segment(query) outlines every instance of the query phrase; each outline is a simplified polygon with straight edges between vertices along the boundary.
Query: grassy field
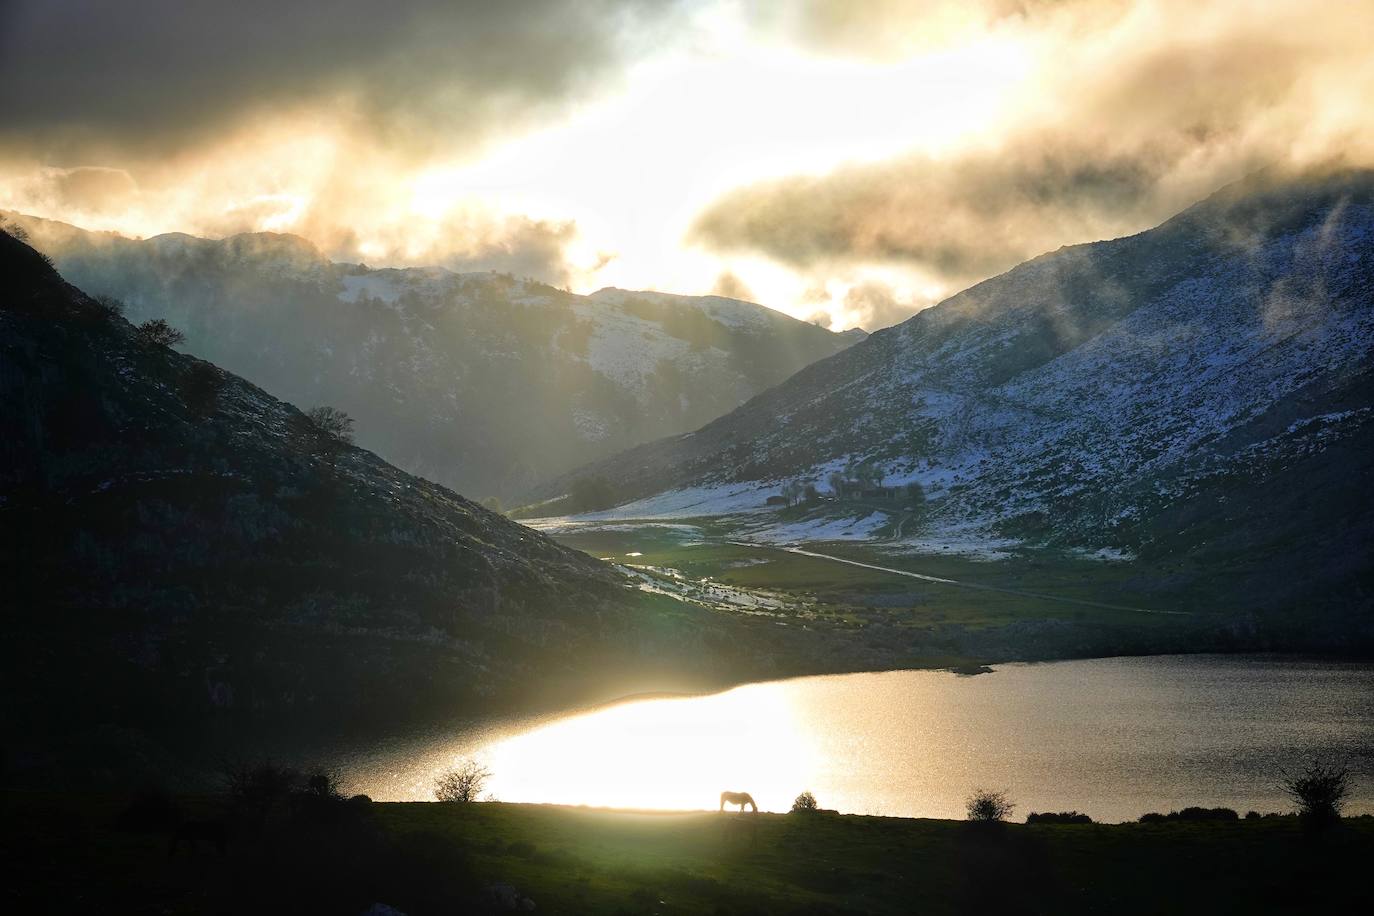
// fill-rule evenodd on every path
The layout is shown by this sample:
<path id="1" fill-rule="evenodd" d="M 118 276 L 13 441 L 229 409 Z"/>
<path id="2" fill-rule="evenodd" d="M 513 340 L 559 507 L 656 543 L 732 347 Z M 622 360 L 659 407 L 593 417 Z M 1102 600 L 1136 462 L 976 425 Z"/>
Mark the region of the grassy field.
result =
<path id="1" fill-rule="evenodd" d="M 168 913 L 288 912 L 359 913 L 378 900 L 411 914 L 501 911 L 497 897 L 527 898 L 542 913 L 1179 913 L 1334 912 L 1368 900 L 1365 870 L 1374 847 L 1374 818 L 1349 819 L 1329 834 L 1310 837 L 1294 817 L 1228 822 L 1107 825 L 1008 825 L 990 830 L 962 822 L 834 815 L 658 814 L 511 804 L 338 804 L 328 813 L 279 813 L 257 831 L 238 831 L 223 855 L 208 845 L 170 855 L 166 831 L 137 832 L 117 827 L 128 797 L 12 795 L 5 797 L 5 858 L 12 870 L 3 892 L 9 912 L 135 912 Z M 207 816 L 215 810 L 212 800 L 181 799 L 188 816 Z"/>
<path id="2" fill-rule="evenodd" d="M 789 596 L 812 616 L 859 623 L 875 620 L 902 626 L 959 625 L 973 628 L 1005 625 L 1019 620 L 1069 620 L 1143 627 L 1176 625 L 1181 617 L 1147 615 L 1075 603 L 1084 601 L 1193 614 L 1205 614 L 1207 603 L 1161 596 L 1154 586 L 1171 575 L 1167 570 L 1143 569 L 1139 564 L 1103 561 L 1048 552 L 1021 552 L 1006 559 L 991 561 L 946 554 L 902 554 L 855 542 L 807 544 L 815 552 L 931 576 L 1036 594 L 1022 594 L 961 588 L 796 554 L 780 548 L 732 543 L 728 531 L 710 520 L 695 520 L 677 527 L 645 525 L 555 533 L 557 540 L 595 556 L 622 564 L 676 570 L 688 578 Z"/>

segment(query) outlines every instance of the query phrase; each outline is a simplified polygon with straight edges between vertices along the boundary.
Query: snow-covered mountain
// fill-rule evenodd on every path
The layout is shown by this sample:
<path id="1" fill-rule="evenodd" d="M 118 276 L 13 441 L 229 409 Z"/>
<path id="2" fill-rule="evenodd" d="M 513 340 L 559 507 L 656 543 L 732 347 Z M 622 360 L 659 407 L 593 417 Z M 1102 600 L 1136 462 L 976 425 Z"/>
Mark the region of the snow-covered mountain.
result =
<path id="1" fill-rule="evenodd" d="M 1374 400 L 1374 173 L 1362 171 L 1293 178 L 1265 174 L 1231 186 L 1152 230 L 1128 238 L 1063 248 L 995 277 L 800 373 L 694 433 L 649 444 L 574 473 L 614 479 L 624 498 L 642 500 L 619 509 L 624 515 L 715 514 L 759 506 L 787 480 L 814 481 L 824 494 L 832 471 L 866 463 L 889 486 L 919 481 L 928 499 L 921 511 L 892 510 L 908 540 L 948 535 L 1127 551 L 1214 551 L 1259 564 L 1295 552 L 1344 583 L 1370 572 Z M 547 496 L 567 487 L 566 477 L 537 491 Z"/>
<path id="2" fill-rule="evenodd" d="M 92 294 L 112 295 L 124 301 L 131 321 L 162 317 L 186 333 L 185 350 L 228 368 L 293 403 L 334 405 L 356 418 L 358 441 L 404 468 L 476 497 L 517 495 L 538 480 L 639 443 L 698 427 L 814 361 L 850 346 L 854 336 L 836 334 L 759 305 L 720 297 L 690 297 L 609 289 L 584 297 L 503 274 L 454 274 L 441 269 L 379 269 L 331 262 L 300 237 L 254 233 L 214 241 L 174 233 L 140 241 L 8 213 L 71 281 Z"/>

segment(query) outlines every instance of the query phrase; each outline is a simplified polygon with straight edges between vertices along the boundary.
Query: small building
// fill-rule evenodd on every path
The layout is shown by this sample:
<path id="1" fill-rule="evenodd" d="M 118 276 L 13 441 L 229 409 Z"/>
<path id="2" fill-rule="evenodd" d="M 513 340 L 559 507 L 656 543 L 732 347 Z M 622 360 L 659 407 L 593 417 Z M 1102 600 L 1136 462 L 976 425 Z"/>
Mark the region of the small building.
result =
<path id="1" fill-rule="evenodd" d="M 771 506 L 786 506 L 788 502 L 787 498 L 781 495 L 771 495 L 766 498 L 766 505 Z"/>

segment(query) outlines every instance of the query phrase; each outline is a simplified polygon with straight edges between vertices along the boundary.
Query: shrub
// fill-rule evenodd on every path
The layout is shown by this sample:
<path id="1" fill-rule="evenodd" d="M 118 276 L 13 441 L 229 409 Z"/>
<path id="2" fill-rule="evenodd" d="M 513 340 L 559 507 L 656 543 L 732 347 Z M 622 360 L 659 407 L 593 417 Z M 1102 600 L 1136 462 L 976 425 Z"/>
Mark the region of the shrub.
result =
<path id="1" fill-rule="evenodd" d="M 139 340 L 146 344 L 166 347 L 170 347 L 183 343 L 186 335 L 161 318 L 147 320 L 138 326 L 137 333 Z"/>
<path id="2" fill-rule="evenodd" d="M 1170 818 L 1187 821 L 1232 821 L 1240 819 L 1238 813 L 1233 809 L 1221 807 L 1215 808 L 1204 808 L 1196 806 L 1189 806 L 1178 812 L 1171 812 Z"/>
<path id="3" fill-rule="evenodd" d="M 1205 808 L 1197 806 L 1191 806 L 1178 811 L 1172 811 L 1166 815 L 1155 812 L 1147 813 L 1139 818 L 1139 823 L 1161 823 L 1171 821 L 1234 821 L 1239 819 L 1239 815 L 1235 810 L 1223 807 L 1215 808 Z"/>
<path id="4" fill-rule="evenodd" d="M 1032 812 L 1027 818 L 1026 824 L 1089 824 L 1093 823 L 1091 816 L 1074 811 L 1067 812 L 1052 812 L 1038 813 Z"/>
<path id="5" fill-rule="evenodd" d="M 342 801 L 345 797 L 340 788 L 341 778 L 337 771 L 320 769 L 312 771 L 305 779 L 305 785 L 302 794 L 321 799 L 332 801 Z"/>
<path id="6" fill-rule="evenodd" d="M 492 775 L 490 771 L 476 761 L 466 760 L 455 767 L 441 773 L 435 782 L 435 796 L 438 801 L 468 803 L 476 801 L 487 781 Z"/>
<path id="7" fill-rule="evenodd" d="M 314 431 L 323 438 L 338 443 L 352 443 L 354 420 L 344 412 L 330 406 L 316 406 L 307 411 L 305 415 Z"/>
<path id="8" fill-rule="evenodd" d="M 124 315 L 125 305 L 121 300 L 109 295 L 96 295 L 93 300 L 98 314 L 109 321 Z"/>
<path id="9" fill-rule="evenodd" d="M 818 810 L 818 803 L 814 795 L 809 790 L 803 792 L 797 796 L 792 805 L 791 809 L 791 813 L 812 813 Z"/>
<path id="10" fill-rule="evenodd" d="M 992 823 L 1005 821 L 1013 813 L 1015 806 L 1009 799 L 1006 792 L 978 789 L 966 800 L 967 820 L 980 823 Z"/>
<path id="11" fill-rule="evenodd" d="M 1352 785 L 1348 770 L 1315 762 L 1310 764 L 1303 773 L 1283 780 L 1283 790 L 1297 804 L 1299 816 L 1314 824 L 1327 824 L 1338 820 L 1345 802 L 1351 791 Z"/>
<path id="12" fill-rule="evenodd" d="M 252 765 L 240 763 L 226 767 L 224 774 L 226 788 L 231 806 L 236 810 L 261 820 L 265 818 L 300 785 L 301 777 L 297 770 L 268 761 Z"/>

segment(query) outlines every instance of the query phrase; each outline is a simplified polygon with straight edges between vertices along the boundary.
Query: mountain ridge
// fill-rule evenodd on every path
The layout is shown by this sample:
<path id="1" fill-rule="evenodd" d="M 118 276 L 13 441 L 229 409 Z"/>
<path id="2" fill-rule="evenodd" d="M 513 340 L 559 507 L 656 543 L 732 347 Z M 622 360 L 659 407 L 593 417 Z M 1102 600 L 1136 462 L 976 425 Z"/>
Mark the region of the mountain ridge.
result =
<path id="1" fill-rule="evenodd" d="M 829 474 L 864 464 L 887 486 L 921 483 L 929 500 L 922 510 L 859 518 L 847 537 L 893 541 L 891 519 L 906 516 L 905 541 L 935 543 L 955 537 L 1126 552 L 1199 549 L 1229 540 L 1237 551 L 1305 536 L 1345 559 L 1330 589 L 1357 582 L 1367 565 L 1350 554 L 1369 541 L 1370 515 L 1342 505 L 1371 469 L 1350 443 L 1368 442 L 1371 426 L 1370 357 L 1374 334 L 1374 172 L 1352 171 L 1305 177 L 1262 175 L 1230 186 L 1151 230 L 1120 239 L 1067 247 L 1033 259 L 812 366 L 695 432 L 638 447 L 536 488 L 537 499 L 556 495 L 577 474 L 616 480 L 622 504 L 616 515 L 754 513 L 745 527 L 764 537 L 807 539 L 806 524 L 772 525 L 761 505 L 788 480 L 812 481 L 825 493 Z M 1305 460 L 1316 469 L 1322 449 L 1339 446 L 1354 454 L 1343 476 L 1328 462 L 1313 480 L 1289 479 L 1311 504 L 1267 533 L 1246 527 L 1237 501 L 1246 472 L 1278 475 L 1286 465 Z M 1190 519 L 1203 504 L 1246 531 L 1244 537 L 1194 517 L 1182 533 L 1166 531 L 1165 519 Z M 1333 522 L 1349 526 L 1351 548 L 1331 543 L 1324 530 Z M 1268 520 L 1260 494 L 1246 491 L 1244 506 Z M 1290 584 L 1284 600 L 1298 600 Z"/>
<path id="2" fill-rule="evenodd" d="M 10 216 L 78 287 L 122 299 L 130 319 L 164 318 L 187 334 L 186 349 L 248 378 L 290 402 L 338 406 L 356 418 L 359 441 L 400 466 L 478 497 L 512 497 L 535 481 L 635 443 L 698 426 L 809 362 L 849 346 L 853 340 L 743 300 L 604 290 L 585 297 L 502 274 L 458 274 L 442 268 L 374 268 L 330 261 L 305 239 L 285 234 L 247 233 L 216 240 L 171 233 L 139 241 L 17 215 Z"/>

